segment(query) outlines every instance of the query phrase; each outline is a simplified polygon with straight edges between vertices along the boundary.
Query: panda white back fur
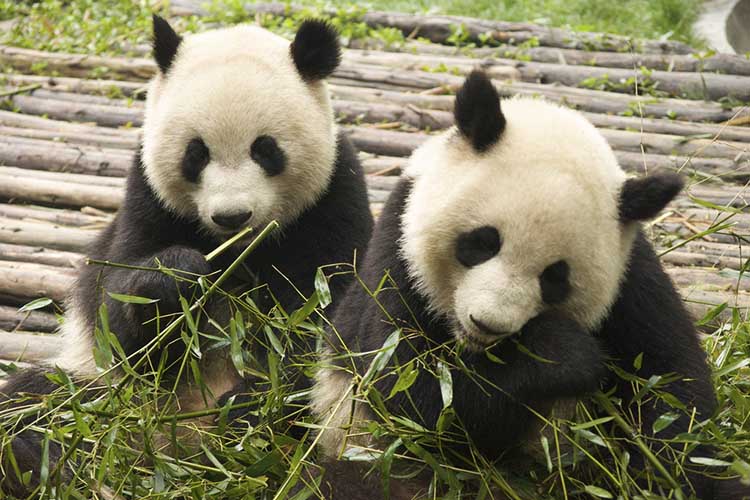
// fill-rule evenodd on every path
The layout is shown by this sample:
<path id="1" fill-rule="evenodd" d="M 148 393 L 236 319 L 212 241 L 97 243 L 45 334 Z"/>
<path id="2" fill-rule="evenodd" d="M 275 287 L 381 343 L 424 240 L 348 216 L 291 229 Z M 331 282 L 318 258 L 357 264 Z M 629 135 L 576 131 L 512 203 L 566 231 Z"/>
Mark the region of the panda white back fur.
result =
<path id="1" fill-rule="evenodd" d="M 546 415 L 557 402 L 579 398 L 605 384 L 623 401 L 623 410 L 639 414 L 644 432 L 650 432 L 657 417 L 673 409 L 661 399 L 634 408 L 634 386 L 605 369 L 607 359 L 629 373 L 640 355 L 639 377 L 677 373 L 682 377 L 664 388 L 703 418 L 709 417 L 716 406 L 709 369 L 691 319 L 637 221 L 654 217 L 679 192 L 682 182 L 671 173 L 628 180 L 602 136 L 580 114 L 540 100 L 520 98 L 500 102 L 498 94 L 484 73 L 472 72 L 455 98 L 456 127 L 424 143 L 412 156 L 406 174 L 391 195 L 377 223 L 364 260 L 358 269 L 363 284 L 353 282 L 335 314 L 326 357 L 313 390 L 313 409 L 324 428 L 318 438 L 324 465 L 321 496 L 330 500 L 376 499 L 384 496 L 377 472 L 365 477 L 356 462 L 336 461 L 346 446 L 374 446 L 363 422 L 377 417 L 353 384 L 367 372 L 374 357 L 397 327 L 402 339 L 374 383 L 388 411 L 434 430 L 444 406 L 437 363 L 449 368 L 452 380 L 452 406 L 462 431 L 490 462 L 523 444 L 541 424 L 530 408 Z M 692 488 L 700 499 L 738 500 L 745 489 L 737 482 L 712 480 L 691 471 L 685 492 Z M 390 498 L 420 498 L 420 484 L 391 481 Z M 419 372 L 408 390 L 391 392 L 398 377 L 395 370 L 409 364 Z M 688 412 L 659 434 L 660 442 L 688 429 L 692 420 Z M 632 449 L 633 475 L 644 468 L 643 456 Z M 451 438 L 442 443 L 460 453 L 467 450 Z M 397 288 L 379 285 L 386 272 Z M 712 450 L 699 446 L 692 453 L 707 457 Z"/>
<path id="2" fill-rule="evenodd" d="M 61 330 L 66 350 L 50 364 L 68 371 L 80 381 L 99 373 L 93 358 L 94 333 L 101 304 L 107 305 L 110 331 L 114 333 L 126 354 L 141 362 L 142 351 L 166 325 L 167 317 L 181 313 L 180 296 L 189 300 L 200 292 L 195 277 L 224 271 L 245 246 L 238 244 L 210 263 L 203 257 L 237 231 L 251 225 L 259 230 L 272 220 L 280 222 L 280 231 L 263 241 L 244 264 L 244 270 L 223 286 L 246 291 L 266 284 L 268 293 L 255 298 L 263 313 L 278 303 L 290 313 L 314 292 L 314 277 L 319 266 L 351 262 L 356 250 L 364 250 L 373 226 L 363 173 L 351 143 L 337 132 L 325 82 L 341 60 L 337 33 L 328 23 L 312 20 L 302 23 L 292 43 L 259 27 L 238 26 L 181 38 L 166 21 L 154 15 L 154 54 L 159 70 L 150 85 L 145 109 L 142 148 L 128 177 L 124 202 L 114 219 L 88 250 L 88 257 L 132 267 L 83 266 L 67 304 L 65 322 Z M 233 366 L 226 349 L 209 349 L 200 360 L 205 389 L 194 383 L 184 384 L 177 392 L 179 410 L 187 411 L 222 402 L 234 394 L 236 403 L 252 397 L 255 378 L 243 379 Z M 10 473 L 0 483 L 0 491 L 23 497 L 38 484 L 42 434 L 26 430 L 13 438 L 12 447 L 21 472 L 33 471 L 30 487 Z M 56 388 L 43 369 L 18 372 L 6 381 L 1 399 L 7 400 L 20 393 L 38 394 L 41 399 Z M 186 345 L 178 339 L 166 339 L 141 367 L 145 370 L 157 365 L 164 350 L 170 363 L 182 359 Z M 328 281 L 335 301 L 351 277 L 339 272 Z M 125 303 L 114 299 L 107 292 L 158 299 L 156 304 Z M 178 270 L 178 280 L 163 273 L 134 269 L 158 265 Z M 233 314 L 225 302 L 207 304 L 222 319 Z M 50 443 L 50 462 L 54 463 L 61 453 L 58 444 Z M 314 353 L 314 345 L 301 345 L 302 353 Z M 294 384 L 308 383 L 300 373 Z M 161 329 L 153 319 L 159 309 Z"/>

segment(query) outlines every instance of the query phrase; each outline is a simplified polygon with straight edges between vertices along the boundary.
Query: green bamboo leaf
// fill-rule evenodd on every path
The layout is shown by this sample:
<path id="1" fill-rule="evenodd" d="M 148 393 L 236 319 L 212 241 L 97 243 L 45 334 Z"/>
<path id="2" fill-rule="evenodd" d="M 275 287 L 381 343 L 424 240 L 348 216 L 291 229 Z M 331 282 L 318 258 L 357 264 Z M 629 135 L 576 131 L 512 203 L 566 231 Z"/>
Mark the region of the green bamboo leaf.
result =
<path id="1" fill-rule="evenodd" d="M 596 486 L 590 485 L 585 485 L 584 491 L 595 497 L 599 498 L 612 499 L 614 498 L 612 494 L 606 490 L 602 488 Z"/>
<path id="2" fill-rule="evenodd" d="M 41 297 L 43 298 L 38 298 L 31 301 L 25 304 L 18 309 L 18 312 L 27 312 L 43 308 L 49 305 L 53 302 L 51 299 L 45 297 Z"/>
<path id="3" fill-rule="evenodd" d="M 322 269 L 318 268 L 315 276 L 314 283 L 314 287 L 318 296 L 319 306 L 324 309 L 331 303 L 332 299 L 331 293 L 328 284 L 326 277 Z"/>
<path id="4" fill-rule="evenodd" d="M 158 302 L 158 299 L 154 299 L 143 297 L 107 292 L 107 293 L 111 298 L 120 302 L 134 304 L 138 304 L 142 305 L 155 303 Z"/>

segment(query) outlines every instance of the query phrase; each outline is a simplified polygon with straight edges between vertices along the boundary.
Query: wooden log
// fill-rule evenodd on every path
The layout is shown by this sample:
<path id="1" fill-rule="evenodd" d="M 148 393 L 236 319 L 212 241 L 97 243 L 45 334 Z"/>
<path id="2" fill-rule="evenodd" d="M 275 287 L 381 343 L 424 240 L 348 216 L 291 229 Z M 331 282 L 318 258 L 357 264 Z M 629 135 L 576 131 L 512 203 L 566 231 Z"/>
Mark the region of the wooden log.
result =
<path id="1" fill-rule="evenodd" d="M 704 332 L 710 333 L 713 326 L 732 321 L 732 309 L 736 308 L 740 310 L 741 317 L 745 317 L 750 307 L 750 297 L 745 294 L 739 294 L 728 292 L 689 290 L 683 294 L 685 304 L 694 319 L 699 320 L 703 318 L 706 314 L 717 306 L 725 303 L 729 305 L 723 312 L 708 325 L 701 328 Z"/>
<path id="2" fill-rule="evenodd" d="M 93 146 L 101 148 L 110 148 L 131 150 L 137 148 L 139 144 L 139 139 L 123 138 L 107 135 L 99 135 L 76 132 L 43 130 L 2 126 L 0 126 L 0 135 L 23 138 L 27 138 L 47 140 L 74 145 L 75 144 L 87 146 Z"/>
<path id="3" fill-rule="evenodd" d="M 406 163 L 406 159 L 397 157 L 383 156 L 372 156 L 366 153 L 360 153 L 360 160 L 367 175 L 386 175 L 399 176 Z"/>
<path id="4" fill-rule="evenodd" d="M 14 74 L 5 74 L 0 77 L 0 82 L 10 85 L 19 86 L 34 84 L 40 84 L 44 89 L 57 90 L 68 92 L 101 95 L 122 95 L 140 98 L 146 95 L 146 85 L 144 81 L 99 80 L 71 77 L 49 76 Z"/>
<path id="5" fill-rule="evenodd" d="M 662 170 L 675 171 L 688 175 L 693 175 L 706 178 L 719 178 L 726 181 L 746 183 L 750 181 L 750 162 L 746 161 L 739 164 L 732 160 L 671 155 L 667 155 L 620 151 L 615 150 L 615 154 L 621 167 L 628 172 L 644 175 Z M 407 164 L 407 158 L 401 157 L 377 157 L 388 159 L 383 161 L 367 158 L 363 160 L 366 173 L 371 174 L 383 172 L 387 175 L 400 175 L 403 167 Z"/>
<path id="6" fill-rule="evenodd" d="M 122 202 L 124 191 L 120 188 L 99 185 L 93 186 L 80 183 L 70 183 L 59 180 L 32 178 L 19 175 L 10 175 L 6 173 L 0 173 L 0 198 L 29 201 L 57 206 L 67 206 L 71 207 L 91 206 L 99 208 L 116 210 Z M 65 174 L 58 174 L 62 180 Z"/>
<path id="7" fill-rule="evenodd" d="M 612 148 L 617 150 L 665 154 L 674 154 L 688 156 L 697 156 L 703 158 L 720 158 L 731 159 L 738 163 L 750 160 L 750 144 L 728 141 L 718 141 L 700 138 L 690 139 L 684 137 L 673 135 L 645 133 L 608 129 L 599 130 L 607 140 Z"/>
<path id="8" fill-rule="evenodd" d="M 103 126 L 117 127 L 125 125 L 141 126 L 143 121 L 141 108 L 129 108 L 118 106 L 72 102 L 32 96 L 17 95 L 10 98 L 14 106 L 23 113 L 48 116 L 52 118 L 77 122 L 94 122 Z"/>
<path id="9" fill-rule="evenodd" d="M 733 291 L 737 289 L 745 291 L 750 290 L 750 277 L 742 276 L 735 272 L 728 275 L 722 273 L 718 273 L 714 270 L 702 268 L 668 267 L 667 271 L 670 277 L 679 288 L 687 290 L 693 289 L 704 290 Z"/>
<path id="10" fill-rule="evenodd" d="M 572 106 L 584 111 L 614 114 L 621 113 L 684 119 L 691 121 L 725 121 L 735 116 L 750 116 L 750 108 L 736 112 L 730 109 L 723 109 L 720 104 L 676 99 L 655 100 L 649 97 L 627 96 L 615 93 L 519 82 L 505 83 L 497 81 L 496 85 L 500 93 L 505 96 L 521 95 L 536 96 L 542 95 L 550 100 Z M 373 89 L 357 88 L 350 85 L 358 79 L 367 86 L 390 86 L 409 83 L 411 90 L 435 88 L 443 85 L 457 89 L 464 79 L 448 74 L 434 74 L 417 71 L 397 70 L 373 66 L 360 65 L 355 67 L 342 69 L 342 75 L 348 78 L 346 86 L 334 85 L 332 89 L 334 97 L 346 101 L 368 102 L 376 105 L 385 102 L 448 111 L 452 110 L 452 96 L 424 96 Z M 108 126 L 116 126 L 143 123 L 140 109 L 100 104 L 77 103 L 30 96 L 16 96 L 15 101 L 23 113 L 46 114 L 64 119 L 77 119 L 91 121 Z M 727 139 L 747 140 L 748 132 L 741 127 L 726 127 L 727 134 L 735 134 Z M 660 125 L 653 120 L 642 125 L 657 131 L 668 129 L 668 125 Z M 624 120 L 630 120 L 634 128 L 642 128 L 635 122 L 636 118 L 620 117 Z M 718 125 L 704 133 L 716 133 Z M 628 123 L 620 120 L 621 126 L 627 127 Z"/>
<path id="11" fill-rule="evenodd" d="M 499 93 L 505 97 L 523 95 L 535 97 L 542 96 L 552 101 L 584 111 L 609 114 L 622 114 L 649 117 L 662 117 L 691 121 L 723 122 L 739 116 L 750 116 L 750 108 L 727 109 L 718 103 L 679 99 L 656 99 L 650 96 L 633 96 L 610 92 L 525 82 L 505 82 L 494 80 L 495 85 Z M 463 78 L 447 74 L 430 73 L 362 65 L 351 65 L 340 70 L 333 82 L 334 93 L 343 85 L 352 87 L 356 82 L 373 90 L 388 91 L 387 95 L 393 95 L 394 91 L 414 91 L 420 89 L 446 88 L 449 93 L 457 90 L 463 82 Z M 445 99 L 441 103 L 447 107 L 433 109 L 450 109 L 450 100 Z M 433 100 L 433 104 L 439 104 L 441 100 Z"/>
<path id="12" fill-rule="evenodd" d="M 673 251 L 664 255 L 661 260 L 666 263 L 678 266 L 686 266 L 712 268 L 713 272 L 722 269 L 730 269 L 739 271 L 744 266 L 744 260 L 733 257 L 729 257 L 714 255 L 699 254 L 690 252 L 678 251 Z"/>
<path id="13" fill-rule="evenodd" d="M 124 107 L 134 109 L 142 109 L 145 105 L 143 101 L 132 99 L 117 98 L 81 93 L 72 92 L 56 89 L 52 90 L 43 88 L 39 88 L 27 94 L 40 98 L 52 99 L 66 101 L 89 104 L 95 104 Z"/>
<path id="14" fill-rule="evenodd" d="M 0 217 L 0 243 L 6 243 L 30 246 L 40 246 L 51 249 L 83 253 L 88 247 L 99 232 L 92 230 L 88 230 L 44 223 L 17 220 Z"/>
<path id="15" fill-rule="evenodd" d="M 518 68 L 519 62 L 510 60 L 497 61 L 497 62 L 486 59 L 474 59 L 463 57 L 454 57 L 446 56 L 440 57 L 425 55 L 365 50 L 349 50 L 343 51 L 342 58 L 345 67 L 350 65 L 355 66 L 362 64 L 367 65 L 381 66 L 415 71 L 449 73 L 453 75 L 468 75 L 472 70 L 481 69 L 492 78 L 504 80 L 520 80 L 524 73 Z"/>
<path id="16" fill-rule="evenodd" d="M 353 87 L 335 87 L 333 107 L 344 122 L 360 121 L 368 123 L 389 122 L 401 122 L 419 128 L 441 129 L 452 125 L 452 114 L 453 98 L 449 96 L 427 96 L 416 94 L 371 90 Z M 655 119 L 582 112 L 598 128 L 607 128 L 688 136 L 701 136 L 733 141 L 750 142 L 750 128 L 744 127 L 661 119 Z"/>
<path id="17" fill-rule="evenodd" d="M 351 126 L 340 127 L 342 131 L 347 134 L 350 139 L 359 150 L 378 155 L 406 157 L 410 155 L 413 150 L 424 142 L 428 136 L 421 134 L 416 134 L 381 130 L 363 127 Z"/>
<path id="18" fill-rule="evenodd" d="M 582 112 L 591 123 L 600 128 L 609 128 L 633 131 L 696 137 L 700 136 L 705 139 L 716 139 L 729 141 L 750 142 L 750 128 L 745 127 L 706 123 L 698 123 L 666 119 L 658 119 L 611 115 L 586 112 Z"/>
<path id="19" fill-rule="evenodd" d="M 628 172 L 644 175 L 661 170 L 676 171 L 684 174 L 707 178 L 715 178 L 733 182 L 750 182 L 750 160 L 736 162 L 732 159 L 706 158 L 677 155 L 644 153 L 615 150 L 615 154 L 621 167 Z"/>
<path id="20" fill-rule="evenodd" d="M 79 253 L 59 251 L 41 247 L 0 243 L 0 256 L 2 256 L 2 260 L 42 264 L 57 267 L 67 267 L 74 268 L 81 265 L 84 259 L 83 255 Z M 1 324 L 0 328 L 4 328 Z"/>
<path id="21" fill-rule="evenodd" d="M 74 133 L 89 134 L 99 136 L 109 136 L 121 139 L 130 139 L 138 142 L 140 136 L 140 130 L 120 128 L 116 129 L 109 127 L 100 127 L 92 124 L 80 123 L 75 123 L 20 113 L 0 110 L 0 125 L 11 127 L 50 131 L 60 131 Z"/>
<path id="22" fill-rule="evenodd" d="M 73 284 L 75 275 L 75 271 L 62 268 L 36 264 L 7 261 L 0 260 L 0 293 L 27 298 L 47 297 L 57 302 L 61 302 L 65 299 Z"/>
<path id="23" fill-rule="evenodd" d="M 15 219 L 23 221 L 38 222 L 48 222 L 70 227 L 93 228 L 100 228 L 107 224 L 111 219 L 111 215 L 104 216 L 87 214 L 81 211 L 56 208 L 43 207 L 27 205 L 17 205 L 0 203 L 0 216 L 9 219 Z"/>
<path id="24" fill-rule="evenodd" d="M 360 121 L 367 123 L 394 122 L 400 122 L 420 129 L 437 130 L 447 128 L 453 124 L 453 114 L 446 111 L 424 109 L 411 105 L 404 106 L 393 104 L 377 104 L 364 102 L 340 100 L 333 100 L 332 104 L 337 117 L 344 123 L 356 123 Z"/>
<path id="25" fill-rule="evenodd" d="M 668 155 L 674 154 L 704 158 L 717 158 L 732 159 L 738 166 L 750 160 L 750 145 L 743 143 L 721 142 L 702 139 L 686 140 L 682 137 L 657 134 L 639 133 L 617 130 L 601 129 L 602 133 L 615 150 L 637 152 L 644 150 L 649 153 Z M 408 156 L 412 150 L 422 144 L 429 137 L 423 134 L 399 132 L 358 126 L 345 126 L 341 129 L 346 132 L 360 150 L 378 155 L 397 156 Z"/>
<path id="26" fill-rule="evenodd" d="M 462 57 L 442 56 L 374 51 L 349 50 L 344 53 L 344 61 L 357 65 L 371 65 L 408 70 L 423 70 L 446 69 L 452 73 L 464 75 L 475 69 L 482 69 L 492 77 L 498 79 L 521 79 L 528 82 L 557 83 L 574 87 L 580 86 L 586 80 L 604 80 L 618 85 L 611 85 L 614 91 L 633 94 L 646 84 L 653 85 L 659 90 L 673 96 L 686 96 L 693 99 L 717 100 L 729 96 L 741 100 L 750 100 L 750 79 L 742 76 L 717 74 L 709 72 L 696 73 L 688 72 L 654 70 L 645 72 L 631 68 L 603 68 L 592 66 L 580 66 L 556 63 L 525 61 L 499 58 L 469 59 Z M 633 79 L 633 84 L 629 85 L 618 84 Z M 511 73 L 509 69 L 514 69 L 518 75 Z"/>
<path id="27" fill-rule="evenodd" d="M 0 359 L 19 361 L 31 363 L 37 363 L 46 361 L 55 357 L 61 350 L 65 348 L 60 337 L 56 335 L 14 332 L 4 331 L 0 330 Z"/>
<path id="28" fill-rule="evenodd" d="M 7 331 L 18 330 L 45 332 L 51 332 L 57 329 L 58 325 L 57 317 L 53 314 L 37 310 L 28 312 L 18 312 L 18 308 L 2 305 L 0 305 L 0 328 Z M 0 345 L 6 345 L 1 339 Z"/>
<path id="29" fill-rule="evenodd" d="M 45 70 L 52 71 L 57 71 L 62 74 L 80 77 L 90 77 L 93 71 L 105 67 L 109 69 L 108 74 L 127 78 L 148 79 L 154 74 L 156 66 L 152 59 L 140 58 L 114 58 L 85 54 L 54 53 L 50 52 L 0 45 L 0 64 L 8 65 L 18 69 L 31 72 L 32 67 L 41 63 L 45 63 Z"/>
<path id="30" fill-rule="evenodd" d="M 23 168 L 53 171 L 58 171 L 120 177 L 125 176 L 133 161 L 134 154 L 123 155 L 121 150 L 97 148 L 97 149 L 81 146 L 75 146 L 34 139 L 25 139 L 0 136 L 0 164 L 11 165 Z"/>
<path id="31" fill-rule="evenodd" d="M 88 186 L 102 186 L 109 187 L 124 188 L 126 182 L 124 178 L 68 173 L 52 172 L 40 170 L 33 170 L 7 166 L 9 167 L 0 167 L 0 174 L 26 178 L 49 180 L 61 182 L 82 184 Z"/>
<path id="32" fill-rule="evenodd" d="M 368 81 L 373 80 L 381 85 L 392 86 L 404 86 L 407 88 L 430 88 L 439 87 L 445 85 L 456 85 L 460 83 L 454 75 L 427 73 L 420 71 L 408 71 L 404 73 L 405 70 L 395 71 L 392 70 L 383 72 L 383 68 L 368 68 L 364 65 L 350 65 L 344 64 L 337 70 L 336 75 L 339 78 L 343 78 L 355 81 Z M 50 58 L 58 58 L 60 66 L 65 68 L 65 64 L 69 64 L 73 67 L 77 67 L 77 60 L 78 56 L 73 55 L 71 59 L 69 54 L 50 54 Z M 130 60 L 123 58 L 105 58 L 105 60 L 112 60 L 111 67 L 118 67 L 127 66 Z M 680 116 L 680 110 L 674 109 L 678 103 L 670 102 L 668 108 L 662 110 L 662 117 L 668 113 Z M 725 121 L 732 118 L 731 110 L 722 110 L 721 118 L 712 121 Z M 33 106 L 33 101 L 24 103 L 24 99 L 34 99 L 34 96 L 17 96 L 14 100 L 20 100 L 22 105 L 29 106 Z M 563 65 L 556 65 L 560 67 L 556 69 L 549 67 L 543 66 L 551 71 L 555 71 L 559 70 L 564 73 L 571 71 L 570 67 Z M 70 106 L 59 106 L 60 109 L 50 110 L 61 114 L 70 113 Z M 594 68 L 579 67 L 574 71 L 592 71 L 601 73 L 600 69 Z M 584 97 L 584 96 L 591 97 L 591 94 L 573 94 L 573 96 Z M 721 110 L 721 106 L 715 105 L 712 111 L 714 114 L 718 112 L 717 107 Z M 690 116 L 695 116 L 698 110 L 694 109 L 690 109 L 691 113 Z M 647 111 L 647 115 L 653 113 L 659 107 L 654 105 L 655 109 L 652 111 Z M 663 75 L 666 78 L 674 77 L 672 73 Z M 748 86 L 739 84 L 740 91 Z M 621 105 L 619 111 L 627 111 L 627 105 L 624 110 Z M 535 87 L 533 91 L 538 93 L 540 89 Z M 155 67 L 153 63 L 148 61 L 151 68 Z M 706 78 L 698 78 L 702 83 Z M 529 71 L 530 66 L 526 65 L 526 71 Z M 726 75 L 713 75 L 718 78 Z M 124 123 L 120 117 L 118 123 Z M 605 94 L 617 94 L 614 92 L 609 92 Z M 640 98 L 640 102 L 644 102 L 644 98 Z M 516 60 L 512 64 L 519 64 Z M 16 49 L 22 51 L 28 49 Z M 376 69 L 380 70 L 378 75 Z M 544 63 L 533 63 L 536 64 L 546 64 Z M 561 97 L 558 92 L 557 97 Z M 692 76 L 685 78 L 694 78 Z M 599 97 L 605 97 L 603 94 Z M 652 98 L 648 97 L 646 101 Z M 701 90 L 703 86 L 701 82 Z M 135 122 L 133 120 L 125 120 Z"/>
<path id="33" fill-rule="evenodd" d="M 679 54 L 649 54 L 630 51 L 624 52 L 609 52 L 548 47 L 521 47 L 505 44 L 496 47 L 464 48 L 443 45 L 408 39 L 398 44 L 386 44 L 382 40 L 369 38 L 350 40 L 349 48 L 368 50 L 377 50 L 445 56 L 459 56 L 479 58 L 506 58 L 539 62 L 630 69 L 646 68 L 667 71 L 694 72 L 714 72 L 725 74 L 750 76 L 750 61 L 741 55 L 718 53 L 701 58 L 696 54 L 685 55 Z"/>

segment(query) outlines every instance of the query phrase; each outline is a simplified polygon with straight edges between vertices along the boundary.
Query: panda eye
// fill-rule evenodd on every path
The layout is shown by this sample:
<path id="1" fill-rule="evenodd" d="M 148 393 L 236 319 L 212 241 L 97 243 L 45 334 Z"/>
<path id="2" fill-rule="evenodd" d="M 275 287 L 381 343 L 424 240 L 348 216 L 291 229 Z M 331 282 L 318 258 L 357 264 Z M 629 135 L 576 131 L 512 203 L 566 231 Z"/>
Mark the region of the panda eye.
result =
<path id="1" fill-rule="evenodd" d="M 456 257 L 459 262 L 467 267 L 472 267 L 482 263 L 494 257 L 500 250 L 502 243 L 500 235 L 496 228 L 489 226 L 483 226 L 469 232 L 463 233 L 457 238 L 456 247 Z"/>
<path id="2" fill-rule="evenodd" d="M 564 260 L 560 260 L 546 267 L 540 276 L 540 283 L 543 301 L 549 304 L 554 304 L 559 303 L 565 300 L 569 294 L 571 289 L 569 279 L 570 269 L 568 264 Z"/>
<path id="3" fill-rule="evenodd" d="M 265 171 L 268 176 L 275 176 L 282 173 L 286 165 L 286 157 L 284 153 L 278 145 L 275 139 L 266 135 L 258 137 L 253 143 L 251 147 L 250 154 L 251 158 Z"/>
<path id="4" fill-rule="evenodd" d="M 202 171 L 210 161 L 210 153 L 208 148 L 202 139 L 198 138 L 194 138 L 187 145 L 181 166 L 183 176 L 190 182 L 196 183 L 199 176 Z"/>

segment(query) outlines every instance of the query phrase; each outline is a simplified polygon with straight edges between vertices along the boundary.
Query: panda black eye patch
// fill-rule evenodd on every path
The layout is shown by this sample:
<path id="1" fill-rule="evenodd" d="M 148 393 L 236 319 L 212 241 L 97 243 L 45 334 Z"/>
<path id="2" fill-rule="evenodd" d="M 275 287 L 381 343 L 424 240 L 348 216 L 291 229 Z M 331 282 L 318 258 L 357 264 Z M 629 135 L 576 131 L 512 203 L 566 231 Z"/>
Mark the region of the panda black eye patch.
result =
<path id="1" fill-rule="evenodd" d="M 569 294 L 571 289 L 569 279 L 570 270 L 567 262 L 560 260 L 546 267 L 540 276 L 540 283 L 543 301 L 548 304 L 554 304 L 559 303 L 565 300 Z"/>
<path id="2" fill-rule="evenodd" d="M 186 180 L 193 183 L 197 182 L 199 176 L 202 171 L 210 161 L 210 153 L 208 148 L 202 139 L 198 138 L 194 138 L 187 145 L 181 165 L 182 173 Z"/>
<path id="3" fill-rule="evenodd" d="M 251 158 L 265 171 L 268 176 L 275 176 L 282 173 L 286 165 L 286 156 L 273 137 L 265 135 L 256 138 L 251 147 L 250 152 Z"/>
<path id="4" fill-rule="evenodd" d="M 500 235 L 497 229 L 491 226 L 482 226 L 471 231 L 460 234 L 457 239 L 455 252 L 457 260 L 466 267 L 472 267 L 482 263 L 494 257 L 500 250 L 502 243 Z"/>

